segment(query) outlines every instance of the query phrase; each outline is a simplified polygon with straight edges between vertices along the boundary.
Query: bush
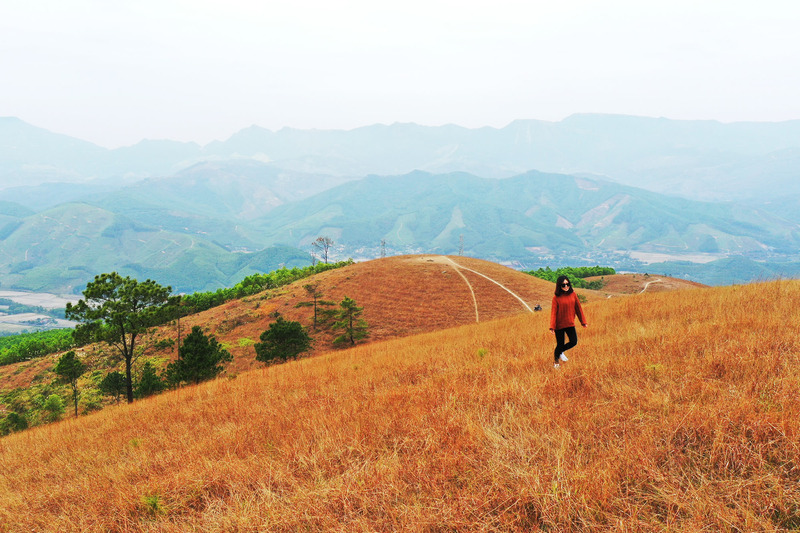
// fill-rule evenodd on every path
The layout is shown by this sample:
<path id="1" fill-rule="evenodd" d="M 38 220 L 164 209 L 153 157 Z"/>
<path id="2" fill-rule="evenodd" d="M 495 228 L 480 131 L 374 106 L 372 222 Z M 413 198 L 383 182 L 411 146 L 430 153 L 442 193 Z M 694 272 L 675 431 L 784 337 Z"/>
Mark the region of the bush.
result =
<path id="1" fill-rule="evenodd" d="M 14 412 L 9 412 L 0 422 L 0 435 L 6 435 L 13 432 L 20 431 L 28 428 L 28 423 L 26 417 L 22 414 Z"/>
<path id="2" fill-rule="evenodd" d="M 593 281 L 586 281 L 582 278 L 617 274 L 614 268 L 608 267 L 593 266 L 595 267 L 562 267 L 552 271 L 549 267 L 528 271 L 522 271 L 525 273 L 555 283 L 558 277 L 564 275 L 571 280 L 573 287 L 594 290 L 602 289 L 604 282 L 599 280 Z"/>
<path id="3" fill-rule="evenodd" d="M 42 405 L 42 410 L 46 421 L 51 422 L 58 420 L 62 416 L 65 411 L 65 404 L 62 398 L 56 394 L 50 394 L 44 401 Z"/>

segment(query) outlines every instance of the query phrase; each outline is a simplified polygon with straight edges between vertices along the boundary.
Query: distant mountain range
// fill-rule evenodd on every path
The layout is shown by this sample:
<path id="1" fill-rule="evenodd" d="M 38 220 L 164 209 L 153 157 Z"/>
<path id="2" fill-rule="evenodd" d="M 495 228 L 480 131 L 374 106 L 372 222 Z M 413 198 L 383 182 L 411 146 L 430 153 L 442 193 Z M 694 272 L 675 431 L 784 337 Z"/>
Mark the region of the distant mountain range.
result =
<path id="1" fill-rule="evenodd" d="M 333 238 L 335 259 L 418 252 L 469 255 L 523 268 L 588 263 L 655 271 L 713 284 L 800 273 L 800 122 L 727 124 L 581 114 L 558 123 L 519 120 L 505 128 L 420 127 L 412 124 L 378 125 L 347 131 L 318 131 L 245 129 L 225 141 L 205 145 L 150 140 L 113 151 L 37 128 L 13 118 L 0 119 L 0 277 L 2 288 L 78 293 L 95 274 L 112 270 L 172 285 L 179 293 L 234 285 L 249 273 L 310 264 L 311 241 L 322 235 Z"/>
<path id="2" fill-rule="evenodd" d="M 466 172 L 482 177 L 503 178 L 533 170 L 569 174 L 588 174 L 662 193 L 702 200 L 770 199 L 776 190 L 786 194 L 800 194 L 800 121 L 725 124 L 713 121 L 684 121 L 630 116 L 585 114 L 572 116 L 560 122 L 518 120 L 503 128 L 469 129 L 457 126 L 426 127 L 413 124 L 372 125 L 347 131 L 282 129 L 276 132 L 254 126 L 242 130 L 225 141 L 215 141 L 205 146 L 171 141 L 143 141 L 133 146 L 110 150 L 74 138 L 49 132 L 12 117 L 0 118 L 0 188 L 57 181 L 82 182 L 107 179 L 128 183 L 146 177 L 164 177 L 202 161 L 252 159 L 271 163 L 284 170 L 307 174 L 357 178 L 370 174 L 398 175 L 420 170 L 436 173 Z"/>
<path id="3" fill-rule="evenodd" d="M 316 235 L 329 234 L 351 247 L 375 247 L 380 240 L 392 249 L 405 252 L 419 250 L 449 254 L 456 253 L 461 245 L 465 254 L 501 262 L 515 261 L 525 263 L 533 253 L 551 256 L 640 252 L 668 254 L 708 253 L 713 254 L 792 253 L 800 248 L 800 235 L 797 224 L 761 209 L 737 204 L 700 202 L 671 197 L 607 181 L 557 174 L 530 172 L 507 179 L 486 179 L 463 173 L 435 175 L 420 171 L 403 176 L 383 177 L 374 176 L 344 184 L 312 197 L 277 207 L 255 222 L 270 242 L 281 242 L 294 246 L 306 246 Z"/>

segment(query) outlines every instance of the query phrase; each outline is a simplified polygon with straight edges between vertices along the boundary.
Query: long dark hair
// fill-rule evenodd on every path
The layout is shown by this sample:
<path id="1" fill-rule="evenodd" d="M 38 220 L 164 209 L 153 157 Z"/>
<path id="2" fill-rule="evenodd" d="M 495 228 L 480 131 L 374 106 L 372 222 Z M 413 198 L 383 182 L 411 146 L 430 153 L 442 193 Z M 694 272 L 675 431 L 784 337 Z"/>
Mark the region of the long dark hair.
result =
<path id="1" fill-rule="evenodd" d="M 572 284 L 568 277 L 564 275 L 562 275 L 557 278 L 556 284 L 555 295 L 560 296 L 565 294 L 569 294 L 573 292 Z M 563 290 L 562 285 L 564 281 L 568 282 L 570 284 L 568 290 Z"/>

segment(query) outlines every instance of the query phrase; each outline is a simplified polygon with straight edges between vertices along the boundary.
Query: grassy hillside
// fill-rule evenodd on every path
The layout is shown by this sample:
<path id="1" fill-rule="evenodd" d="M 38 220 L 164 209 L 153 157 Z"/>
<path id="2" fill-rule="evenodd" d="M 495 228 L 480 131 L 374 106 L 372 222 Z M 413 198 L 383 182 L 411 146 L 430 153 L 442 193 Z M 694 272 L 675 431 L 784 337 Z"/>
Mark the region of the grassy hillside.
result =
<path id="1" fill-rule="evenodd" d="M 554 290 L 551 283 L 497 264 L 472 258 L 418 255 L 393 257 L 365 262 L 322 273 L 296 283 L 227 303 L 181 320 L 180 325 L 184 335 L 196 324 L 221 341 L 236 358 L 227 370 L 232 374 L 264 366 L 255 360 L 254 344 L 273 321 L 273 314 L 279 311 L 287 320 L 297 320 L 310 329 L 313 324 L 313 308 L 297 305 L 311 300 L 303 286 L 308 283 L 316 283 L 323 300 L 339 302 L 347 295 L 363 308 L 370 332 L 367 342 L 375 342 L 520 314 L 537 305 L 548 307 Z M 0 390 L 29 386 L 32 381 L 47 373 L 54 363 L 50 360 L 37 359 L 14 366 L 0 367 Z M 144 339 L 145 357 L 165 361 L 175 357 L 175 347 L 160 349 L 155 348 L 158 340 L 178 339 L 178 324 L 173 323 L 159 329 L 153 336 Z M 333 331 L 323 328 L 311 332 L 316 339 L 312 351 L 314 355 L 332 351 Z M 86 347 L 83 352 L 94 361 L 96 353 L 104 352 L 103 347 Z M 589 299 L 604 298 L 604 294 L 584 291 Z M 518 296 L 524 304 L 508 291 Z"/>
<path id="2" fill-rule="evenodd" d="M 796 400 L 800 341 L 793 326 L 799 321 L 800 281 L 778 281 L 760 284 L 632 295 L 624 298 L 597 298 L 585 305 L 590 325 L 559 372 L 551 366 L 552 338 L 545 313 L 528 313 L 385 341 L 249 372 L 3 438 L 0 442 L 0 530 L 5 531 L 654 531 L 786 531 L 800 528 L 800 406 Z"/>
<path id="3" fill-rule="evenodd" d="M 365 342 L 371 343 L 527 313 L 538 304 L 547 314 L 553 291 L 552 283 L 495 263 L 472 258 L 429 255 L 392 257 L 360 263 L 318 274 L 311 278 L 238 300 L 234 300 L 160 328 L 152 335 L 143 338 L 144 352 L 137 367 L 147 360 L 162 368 L 175 357 L 178 334 L 186 335 L 195 324 L 219 340 L 234 356 L 234 361 L 226 368 L 229 376 L 264 366 L 256 360 L 253 345 L 274 320 L 274 313 L 281 313 L 286 319 L 298 321 L 309 329 L 315 340 L 310 354 L 319 355 L 335 350 L 332 342 L 336 334 L 327 327 L 313 328 L 313 308 L 299 305 L 310 300 L 304 285 L 314 283 L 325 301 L 340 302 L 346 295 L 363 307 L 370 334 Z M 698 286 L 692 283 L 668 278 L 637 275 L 606 276 L 607 286 L 601 291 L 577 290 L 589 302 L 643 291 L 673 290 Z M 57 355 L 0 367 L 0 391 L 33 390 L 40 386 L 51 392 L 48 383 Z M 102 346 L 89 346 L 79 350 L 95 372 L 88 372 L 81 380 L 81 387 L 88 392 L 81 398 L 81 412 L 99 408 L 100 394 L 90 394 L 104 373 L 114 368 L 115 363 L 109 357 L 110 350 Z M 35 396 L 32 392 L 21 395 L 26 398 Z"/>

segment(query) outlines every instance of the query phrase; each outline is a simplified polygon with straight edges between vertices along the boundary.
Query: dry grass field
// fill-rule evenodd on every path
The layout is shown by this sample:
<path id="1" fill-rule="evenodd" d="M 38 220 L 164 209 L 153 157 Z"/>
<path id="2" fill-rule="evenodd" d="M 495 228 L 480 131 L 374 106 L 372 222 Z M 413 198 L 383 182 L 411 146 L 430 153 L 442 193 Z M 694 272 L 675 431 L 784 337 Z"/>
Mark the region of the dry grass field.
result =
<path id="1" fill-rule="evenodd" d="M 248 372 L 0 438 L 0 531 L 195 532 L 394 531 L 426 532 L 587 531 L 788 531 L 800 529 L 800 334 L 800 281 L 775 281 L 760 284 L 597 298 L 585 305 L 590 328 L 579 330 L 580 342 L 560 370 L 551 368 L 552 339 L 546 313 L 523 313 L 475 323 L 474 318 L 440 331 L 417 333 L 411 325 L 407 335 Z"/>

